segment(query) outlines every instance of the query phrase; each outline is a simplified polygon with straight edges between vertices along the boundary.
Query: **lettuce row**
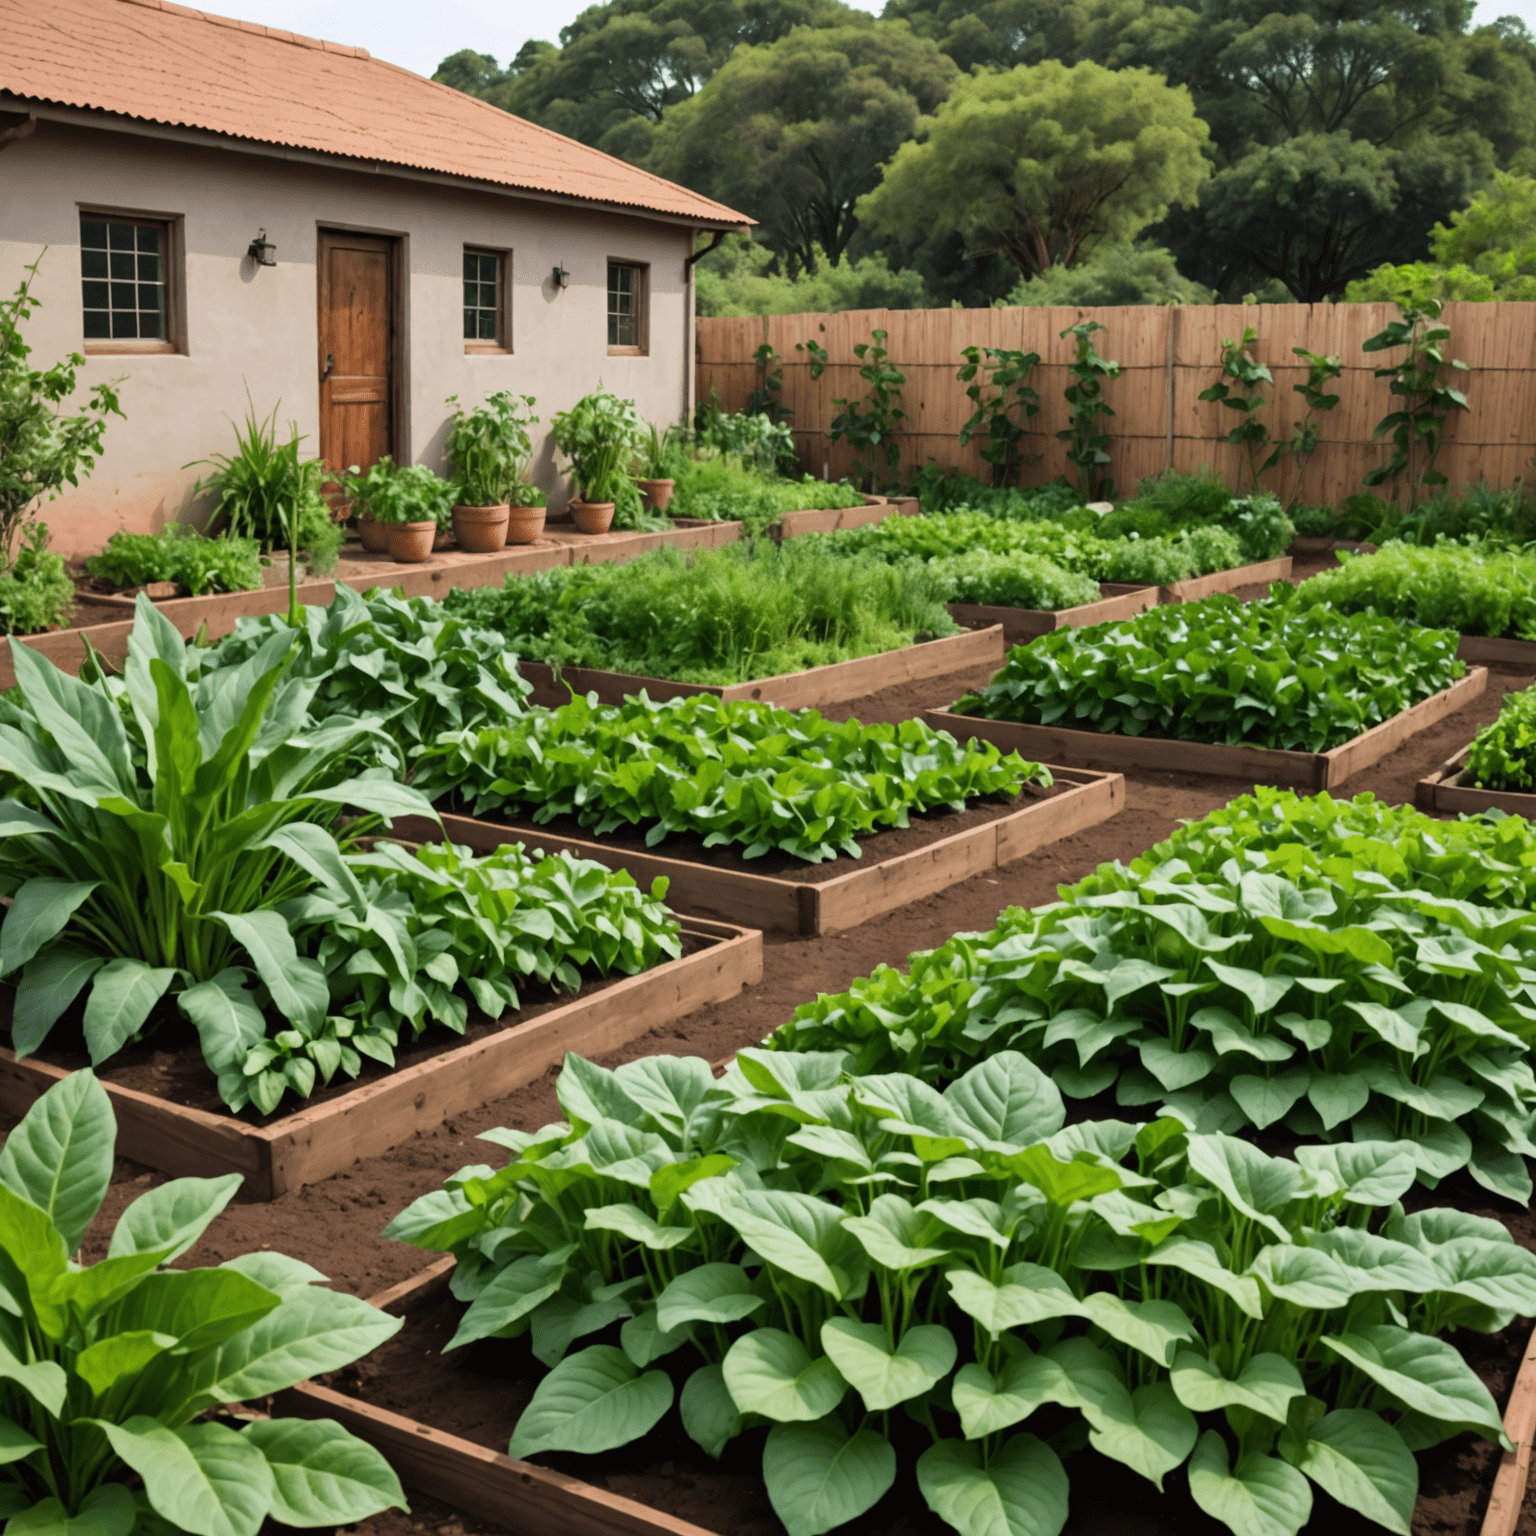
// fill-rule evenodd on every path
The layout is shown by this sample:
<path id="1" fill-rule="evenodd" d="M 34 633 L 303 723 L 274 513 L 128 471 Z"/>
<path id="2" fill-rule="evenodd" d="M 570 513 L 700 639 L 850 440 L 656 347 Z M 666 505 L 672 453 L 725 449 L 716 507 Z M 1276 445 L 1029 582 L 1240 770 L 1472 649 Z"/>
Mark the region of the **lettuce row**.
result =
<path id="1" fill-rule="evenodd" d="M 765 1425 L 761 1471 L 789 1536 L 815 1536 L 863 1515 L 910 1464 L 927 1507 L 963 1536 L 1005 1528 L 1054 1536 L 1068 1517 L 1070 1452 L 1088 1443 L 1161 1486 L 1182 1465 L 1199 1506 L 1241 1534 L 1258 1528 L 1244 1511 L 1262 1501 L 1270 1532 L 1296 1533 L 1310 1517 L 1314 1484 L 1385 1528 L 1407 1534 L 1418 1483 L 1413 1452 L 1468 1429 L 1505 1444 L 1496 1403 L 1441 1331 L 1500 1328 L 1536 1307 L 1536 1256 L 1516 1247 L 1500 1223 L 1445 1209 L 1406 1215 L 1396 1202 L 1416 1177 L 1416 1148 L 1406 1139 L 1300 1149 L 1294 1162 L 1171 1114 L 1142 1127 L 1113 1120 L 1066 1125 L 1061 1093 L 1023 1054 L 1000 1050 L 939 1091 L 903 1073 L 849 1077 L 846 1054 L 743 1051 L 719 1082 L 698 1058 L 647 1057 L 610 1072 L 568 1057 L 556 1090 L 568 1123 L 484 1136 L 513 1154 L 505 1167 L 469 1166 L 395 1218 L 386 1234 L 457 1257 L 453 1291 L 469 1305 L 448 1348 L 525 1334 L 547 1374 L 516 1424 L 509 1455 L 606 1451 L 645 1436 L 677 1402 L 685 1430 L 709 1455 Z"/>

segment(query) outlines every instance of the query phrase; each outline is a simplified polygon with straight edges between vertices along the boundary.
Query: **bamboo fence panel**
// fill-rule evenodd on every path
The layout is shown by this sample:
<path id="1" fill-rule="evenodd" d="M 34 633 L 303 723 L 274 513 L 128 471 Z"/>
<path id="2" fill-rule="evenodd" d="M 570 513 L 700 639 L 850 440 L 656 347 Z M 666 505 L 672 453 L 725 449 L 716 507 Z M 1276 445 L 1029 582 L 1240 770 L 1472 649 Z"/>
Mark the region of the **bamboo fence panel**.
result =
<path id="1" fill-rule="evenodd" d="M 1292 387 L 1306 378 L 1306 366 L 1292 348 L 1340 357 L 1344 375 L 1330 386 L 1340 403 L 1320 418 L 1320 444 L 1305 471 L 1301 501 L 1329 505 L 1363 489 L 1363 475 L 1388 459 L 1388 446 L 1372 437 L 1376 423 L 1398 403 L 1373 370 L 1403 355 L 1361 352 L 1362 343 L 1396 316 L 1394 305 L 1372 304 L 1067 307 L 848 312 L 765 317 L 700 318 L 695 324 L 698 398 L 716 397 L 725 409 L 741 410 L 758 381 L 753 352 L 765 340 L 777 350 L 783 373 L 782 403 L 789 409 L 803 467 L 811 474 L 841 476 L 855 469 L 854 453 L 826 437 L 839 398 L 864 398 L 853 346 L 883 327 L 892 362 L 908 376 L 901 400 L 908 417 L 898 437 L 903 475 L 931 461 L 985 478 L 989 473 L 975 441 L 962 450 L 957 437 L 972 408 L 956 375 L 967 345 L 1021 348 L 1042 358 L 1030 377 L 1042 400 L 1024 451 L 1034 456 L 1021 477 L 1034 484 L 1074 471 L 1056 434 L 1069 425 L 1065 396 L 1074 345 L 1058 333 L 1081 319 L 1095 319 L 1108 328 L 1094 336 L 1102 355 L 1121 363 L 1121 375 L 1106 386 L 1112 474 L 1122 494 L 1169 466 L 1189 471 L 1208 464 L 1232 485 L 1249 484 L 1246 452 L 1220 440 L 1240 419 L 1237 412 L 1197 397 L 1219 378 L 1222 343 L 1251 326 L 1259 332 L 1253 355 L 1275 375 L 1262 416 L 1274 438 L 1288 436 L 1306 408 Z M 1531 473 L 1536 444 L 1536 303 L 1454 303 L 1446 306 L 1451 355 L 1468 363 L 1469 371 L 1450 380 L 1468 393 L 1471 410 L 1453 415 L 1437 466 L 1457 489 L 1484 479 L 1499 488 Z M 1263 479 L 1265 486 L 1288 498 L 1296 487 L 1297 468 L 1289 456 Z M 819 379 L 812 379 L 807 339 L 825 347 L 831 360 Z"/>

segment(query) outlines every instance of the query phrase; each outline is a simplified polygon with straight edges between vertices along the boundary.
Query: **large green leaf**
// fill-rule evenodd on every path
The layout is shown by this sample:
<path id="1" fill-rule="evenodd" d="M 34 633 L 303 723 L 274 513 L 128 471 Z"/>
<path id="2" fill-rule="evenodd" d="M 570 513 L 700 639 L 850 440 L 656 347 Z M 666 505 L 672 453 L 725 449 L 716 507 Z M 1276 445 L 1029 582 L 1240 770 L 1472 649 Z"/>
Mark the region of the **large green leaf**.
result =
<path id="1" fill-rule="evenodd" d="M 83 1027 L 92 1065 L 97 1066 L 112 1057 L 143 1027 L 151 1011 L 170 987 L 178 974 L 173 968 L 153 967 L 138 959 L 118 957 L 108 961 L 96 974 L 84 1010 Z"/>
<path id="2" fill-rule="evenodd" d="M 995 1375 L 978 1363 L 967 1363 L 956 1373 L 951 1388 L 953 1404 L 960 1417 L 965 1438 L 973 1440 L 987 1437 L 1024 1420 L 1045 1402 L 1062 1402 L 1067 1382 L 1060 1364 L 1047 1357 L 1025 1351 L 1006 1357 Z"/>
<path id="3" fill-rule="evenodd" d="M 171 1336 L 185 1352 L 211 1348 L 226 1341 L 263 1319 L 279 1305 L 281 1298 L 258 1282 L 228 1267 L 148 1273 L 112 1307 L 99 1324 L 104 1332 L 117 1333 L 145 1331 Z"/>
<path id="4" fill-rule="evenodd" d="M 722 1362 L 725 1385 L 741 1413 L 756 1413 L 778 1422 L 812 1422 L 832 1413 L 844 1396 L 848 1387 L 833 1361 L 825 1356 L 813 1359 L 805 1345 L 789 1333 L 776 1328 L 759 1328 L 736 1339 Z"/>
<path id="5" fill-rule="evenodd" d="M 547 1263 L 542 1256 L 524 1255 L 496 1273 L 465 1314 L 445 1351 L 497 1334 L 526 1317 L 559 1290 L 565 1274 L 563 1265 Z"/>
<path id="6" fill-rule="evenodd" d="M 839 1298 L 843 1287 L 823 1252 L 841 1237 L 840 1211 L 830 1203 L 800 1192 L 752 1190 L 728 1194 L 719 1204 L 719 1214 L 764 1261 Z"/>
<path id="7" fill-rule="evenodd" d="M 243 1432 L 244 1438 L 261 1452 L 272 1471 L 275 1487 L 270 1514 L 279 1523 L 301 1527 L 349 1525 L 391 1507 L 406 1508 L 398 1477 L 380 1453 L 330 1419 L 300 1420 L 253 1421 Z"/>
<path id="8" fill-rule="evenodd" d="M 1365 1409 L 1338 1409 L 1311 1425 L 1304 1440 L 1292 1443 L 1289 1437 L 1281 1437 L 1281 1453 L 1345 1507 L 1403 1536 L 1409 1536 L 1418 1487 L 1418 1468 L 1415 1458 L 1397 1431 L 1377 1414 Z"/>
<path id="9" fill-rule="evenodd" d="M 245 985 L 247 972 L 230 966 L 209 980 L 185 989 L 178 998 L 179 1006 L 197 1030 L 205 1061 L 210 1069 L 216 1073 L 242 1066 L 248 1052 L 266 1037 L 266 1020 L 253 995 Z"/>
<path id="10" fill-rule="evenodd" d="M 367 910 L 368 901 L 356 876 L 345 862 L 334 837 L 324 828 L 312 822 L 294 822 L 278 828 L 263 841 L 254 845 L 256 849 L 270 849 L 283 853 L 314 877 L 333 897 L 349 906 L 360 916 Z"/>
<path id="11" fill-rule="evenodd" d="M 6 1465 L 24 1458 L 41 1447 L 41 1443 L 14 1421 L 0 1416 L 0 1465 Z"/>
<path id="12" fill-rule="evenodd" d="M 1227 1445 L 1218 1432 L 1209 1429 L 1201 1436 L 1189 1463 L 1190 1493 L 1201 1509 L 1242 1536 L 1295 1536 L 1311 1517 L 1313 1498 L 1307 1479 L 1286 1463 L 1270 1456 L 1250 1455 L 1234 1470 L 1230 1468 Z"/>
<path id="13" fill-rule="evenodd" d="M 1276 1353 L 1255 1354 L 1235 1379 L 1225 1376 L 1211 1360 L 1194 1350 L 1179 1350 L 1170 1374 L 1171 1385 L 1181 1404 L 1198 1414 L 1240 1406 L 1280 1423 L 1286 1422 L 1292 1399 L 1305 1395 L 1305 1388 L 1296 1366 Z"/>
<path id="14" fill-rule="evenodd" d="M 143 1478 L 146 1494 L 154 1510 L 173 1525 L 192 1536 L 256 1536 L 272 1505 L 275 1492 L 274 1474 L 258 1448 L 228 1427 L 214 1423 L 196 1423 L 170 1430 L 148 1415 L 136 1415 L 122 1424 L 97 1419 L 117 1455 Z"/>
<path id="15" fill-rule="evenodd" d="M 967 1269 L 954 1269 L 947 1275 L 955 1304 L 996 1338 L 1012 1329 L 1055 1318 L 1081 1315 L 1081 1304 L 1058 1272 L 1036 1264 L 1014 1264 L 1004 1271 L 1003 1284 L 998 1285 Z"/>
<path id="16" fill-rule="evenodd" d="M 0 1342 L 0 1380 L 13 1382 L 56 1418 L 62 1415 L 68 1387 L 68 1382 L 64 1369 L 54 1361 L 26 1361 L 21 1359 L 4 1344 Z"/>
<path id="17" fill-rule="evenodd" d="M 1386 1324 L 1336 1336 L 1324 1335 L 1320 1342 L 1368 1376 L 1406 1408 L 1444 1423 L 1472 1428 L 1509 1449 L 1501 1417 L 1491 1395 L 1460 1353 L 1447 1342 Z"/>
<path id="18" fill-rule="evenodd" d="M 673 1386 L 665 1373 L 657 1369 L 641 1375 L 618 1347 L 594 1344 L 565 1359 L 544 1378 L 519 1419 L 508 1448 L 509 1457 L 520 1460 L 550 1449 L 593 1454 L 629 1443 L 650 1431 L 673 1404 Z"/>
<path id="19" fill-rule="evenodd" d="M 275 1007 L 295 1025 L 312 1028 L 321 1024 L 328 1010 L 330 994 L 324 973 L 315 962 L 299 957 L 287 922 L 274 910 L 243 913 L 214 912 L 209 915 L 223 922 L 233 936 L 248 953 L 257 972 L 269 992 Z"/>
<path id="20" fill-rule="evenodd" d="M 843 1224 L 869 1256 L 883 1268 L 900 1273 L 933 1266 L 950 1258 L 950 1249 L 923 1242 L 931 1234 L 932 1224 L 928 1217 L 916 1211 L 904 1198 L 894 1195 L 880 1195 L 871 1204 L 866 1216 L 845 1216 Z"/>
<path id="21" fill-rule="evenodd" d="M 53 1026 L 74 1001 L 86 984 L 106 963 L 107 957 L 89 953 L 72 945 L 60 943 L 53 946 L 27 963 L 16 991 L 12 1025 L 12 1046 L 19 1058 L 34 1054 L 41 1048 Z"/>
<path id="22" fill-rule="evenodd" d="M 750 1278 L 739 1265 L 721 1263 L 711 1263 L 687 1270 L 670 1283 L 656 1300 L 657 1325 L 666 1332 L 690 1322 L 728 1325 L 754 1315 L 766 1305 L 766 1299 L 753 1293 Z"/>
<path id="23" fill-rule="evenodd" d="M 107 1192 L 112 1173 L 116 1122 L 108 1095 L 91 1071 L 77 1071 L 53 1085 L 29 1108 L 0 1151 L 0 1182 L 42 1210 L 52 1221 L 69 1252 L 74 1252 Z"/>
<path id="24" fill-rule="evenodd" d="M 100 881 L 71 881 L 39 876 L 25 881 L 16 892 L 0 926 L 0 975 L 8 975 L 29 961 L 64 930 L 74 913 L 100 885 Z"/>
<path id="25" fill-rule="evenodd" d="M 231 1200 L 243 1181 L 241 1174 L 228 1174 L 215 1178 L 179 1178 L 151 1190 L 131 1202 L 116 1223 L 108 1249 L 109 1258 L 149 1252 L 162 1253 L 167 1264 L 191 1247 Z"/>
<path id="26" fill-rule="evenodd" d="M 1190 1138 L 1188 1153 L 1190 1169 L 1215 1187 L 1239 1212 L 1262 1225 L 1283 1243 L 1291 1236 L 1279 1213 L 1306 1191 L 1310 1180 L 1301 1168 L 1289 1159 L 1272 1158 L 1248 1142 L 1226 1135 L 1205 1135 Z"/>
<path id="27" fill-rule="evenodd" d="M 1210 1244 L 1176 1234 L 1157 1247 L 1146 1259 L 1148 1266 L 1166 1265 L 1177 1268 L 1225 1292 L 1246 1315 L 1258 1319 L 1264 1315 L 1259 1285 L 1253 1278 L 1235 1275 L 1225 1267 Z"/>
<path id="28" fill-rule="evenodd" d="M 893 1348 L 884 1328 L 877 1323 L 860 1323 L 847 1318 L 833 1318 L 822 1325 L 821 1344 L 844 1379 L 858 1391 L 868 1412 L 882 1411 L 922 1394 L 949 1374 L 957 1357 L 957 1345 L 949 1329 L 938 1324 L 923 1324 L 908 1328 Z"/>
<path id="29" fill-rule="evenodd" d="M 772 1505 L 790 1536 L 819 1536 L 860 1516 L 875 1505 L 894 1482 L 897 1456 L 885 1437 L 866 1425 L 851 1437 L 837 1419 L 829 1417 L 814 1423 L 776 1424 L 770 1431 L 763 1451 L 763 1474 Z"/>
<path id="30" fill-rule="evenodd" d="M 1068 1477 L 1055 1453 L 1034 1435 L 1014 1435 L 983 1464 L 981 1449 L 973 1443 L 941 1439 L 920 1456 L 916 1468 L 918 1483 L 930 1509 L 963 1536 L 1058 1536 L 1068 1514 Z"/>
<path id="31" fill-rule="evenodd" d="M 1059 1089 L 1037 1066 L 1017 1051 L 1000 1051 L 969 1070 L 947 1088 L 943 1096 L 967 1132 L 981 1145 L 1008 1151 L 1038 1142 L 1060 1130 L 1066 1115 Z"/>
<path id="32" fill-rule="evenodd" d="M 92 1490 L 81 1500 L 78 1512 L 71 1517 L 57 1498 L 49 1498 L 11 1516 L 5 1528 L 9 1536 L 130 1536 L 139 1518 L 139 1510 L 133 1495 L 122 1483 L 105 1483 Z M 24 1501 L 27 1496 L 17 1489 L 18 1493 Z"/>
<path id="33" fill-rule="evenodd" d="M 1099 1452 L 1133 1468 L 1162 1491 L 1164 1477 L 1188 1457 L 1197 1440 L 1199 1429 L 1191 1412 L 1180 1403 L 1168 1382 L 1159 1381 L 1136 1388 L 1134 1392 L 1105 1392 L 1083 1410 L 1090 1423 L 1089 1441 Z"/>
<path id="34" fill-rule="evenodd" d="M 684 1427 L 691 1438 L 714 1459 L 718 1460 L 726 1444 L 741 1431 L 741 1416 L 725 1384 L 722 1368 L 716 1363 L 697 1368 L 685 1382 L 679 1398 L 679 1408 Z"/>

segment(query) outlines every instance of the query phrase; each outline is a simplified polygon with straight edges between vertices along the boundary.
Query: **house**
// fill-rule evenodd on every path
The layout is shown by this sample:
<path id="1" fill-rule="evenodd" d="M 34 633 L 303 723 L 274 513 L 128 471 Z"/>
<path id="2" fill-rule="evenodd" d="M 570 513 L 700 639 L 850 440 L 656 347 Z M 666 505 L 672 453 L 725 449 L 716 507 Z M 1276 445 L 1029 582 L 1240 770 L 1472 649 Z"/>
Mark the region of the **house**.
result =
<path id="1" fill-rule="evenodd" d="M 95 474 L 44 511 L 57 550 L 94 553 L 117 528 L 145 531 L 198 516 L 192 462 L 233 447 L 233 422 L 277 409 L 333 467 L 370 463 L 382 453 L 440 468 L 448 395 L 472 404 L 498 389 L 536 396 L 543 424 L 602 381 L 660 424 L 680 420 L 693 405 L 693 251 L 700 230 L 723 234 L 751 223 L 741 214 L 621 161 L 351 48 L 153 0 L 0 0 L 0 283 L 8 294 L 46 247 L 32 291 L 43 301 L 26 334 L 36 365 L 83 351 L 82 383 L 118 378 L 126 422 L 113 421 Z M 561 506 L 560 466 L 546 437 L 531 472 Z"/>

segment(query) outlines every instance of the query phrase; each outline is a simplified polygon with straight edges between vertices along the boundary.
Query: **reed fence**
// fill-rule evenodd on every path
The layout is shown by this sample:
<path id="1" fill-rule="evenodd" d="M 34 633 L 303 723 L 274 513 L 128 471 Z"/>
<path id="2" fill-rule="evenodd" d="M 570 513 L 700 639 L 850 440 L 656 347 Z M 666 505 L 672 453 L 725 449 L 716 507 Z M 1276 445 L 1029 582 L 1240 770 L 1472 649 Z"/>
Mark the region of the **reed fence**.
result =
<path id="1" fill-rule="evenodd" d="M 1064 392 L 1075 347 L 1058 333 L 1087 317 L 1108 327 L 1094 337 L 1103 356 L 1120 362 L 1123 372 L 1107 386 L 1113 476 L 1122 493 L 1169 466 L 1189 470 L 1208 464 L 1232 484 L 1248 484 L 1246 453 L 1221 439 L 1240 419 L 1237 412 L 1197 397 L 1220 377 L 1222 343 L 1252 325 L 1259 333 L 1253 354 L 1275 374 L 1262 415 L 1274 437 L 1288 437 L 1306 407 L 1292 386 L 1307 377 L 1292 348 L 1339 356 L 1345 372 L 1330 388 L 1341 401 L 1321 419 L 1321 442 L 1305 471 L 1300 501 L 1329 505 L 1363 489 L 1363 475 L 1388 459 L 1388 446 L 1372 432 L 1396 402 L 1374 371 L 1402 353 L 1363 353 L 1362 343 L 1397 315 L 1389 304 L 889 310 L 766 317 L 700 318 L 696 323 L 697 395 L 735 411 L 744 407 L 759 379 L 753 353 L 766 340 L 779 352 L 783 374 L 782 402 L 789 410 L 802 463 L 809 473 L 840 476 L 854 469 L 854 454 L 826 437 L 836 397 L 862 398 L 866 391 L 852 347 L 883 327 L 892 362 L 907 375 L 902 402 L 908 418 L 899 439 L 904 476 L 930 461 L 988 478 L 977 441 L 962 449 L 957 437 L 972 408 L 956 375 L 963 347 L 975 345 L 1035 351 L 1042 359 L 1030 378 L 1042 401 L 1024 450 L 1037 456 L 1023 471 L 1026 485 L 1076 473 L 1055 433 L 1069 425 Z M 1454 415 L 1438 465 L 1456 488 L 1484 479 L 1498 488 L 1531 474 L 1536 445 L 1536 303 L 1448 304 L 1451 355 L 1470 365 L 1457 381 L 1469 395 L 1470 411 Z M 1289 457 L 1265 478 L 1265 486 L 1289 498 L 1297 482 Z M 808 353 L 795 347 L 810 339 L 825 347 L 832 361 L 813 381 Z"/>

